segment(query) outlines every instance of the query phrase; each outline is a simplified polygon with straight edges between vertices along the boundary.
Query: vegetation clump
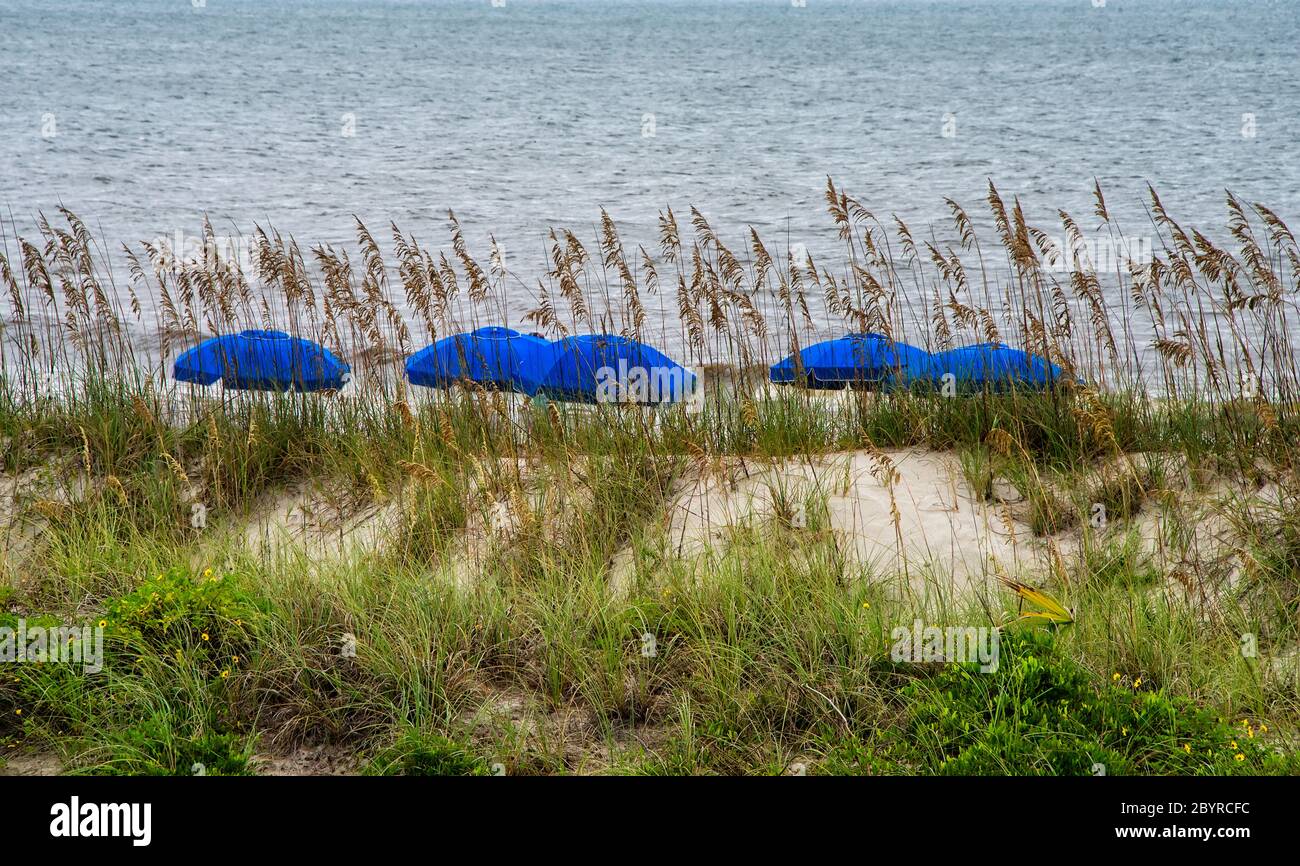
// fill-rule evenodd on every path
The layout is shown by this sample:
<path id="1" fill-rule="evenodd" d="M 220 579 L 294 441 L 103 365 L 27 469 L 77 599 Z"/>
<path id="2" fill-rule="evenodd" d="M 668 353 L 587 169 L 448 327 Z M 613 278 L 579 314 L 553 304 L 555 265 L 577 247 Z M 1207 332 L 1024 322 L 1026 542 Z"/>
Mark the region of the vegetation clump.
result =
<path id="1" fill-rule="evenodd" d="M 733 249 L 698 211 L 660 214 L 655 249 L 624 243 L 607 213 L 592 244 L 555 228 L 536 279 L 511 272 L 496 247 L 481 265 L 449 213 L 450 250 L 437 252 L 392 226 L 391 255 L 362 223 L 352 252 L 256 229 L 252 273 L 220 253 L 208 224 L 201 256 L 185 261 L 150 243 L 122 251 L 123 271 L 72 212 L 0 247 L 0 288 L 7 300 L 0 343 L 0 631 L 76 625 L 103 630 L 103 669 L 52 658 L 0 669 L 0 753 L 54 753 L 67 773 L 241 774 L 310 750 L 346 751 L 370 774 L 713 773 L 1294 774 L 1300 705 L 1300 510 L 1296 501 L 1300 387 L 1294 340 L 1300 252 L 1290 228 L 1268 208 L 1228 196 L 1224 238 L 1179 225 L 1150 191 L 1149 259 L 1100 267 L 1073 215 L 1041 227 L 990 184 L 984 215 L 950 202 L 952 221 L 921 236 L 827 183 L 826 202 L 845 257 L 834 266 L 770 246 L 754 231 Z M 703 406 L 570 405 L 466 386 L 436 392 L 407 385 L 399 361 L 427 341 L 511 318 L 548 336 L 612 331 L 661 345 L 706 377 Z M 1063 380 L 1041 391 L 771 387 L 766 365 L 828 336 L 871 331 L 933 351 L 990 340 L 1017 345 L 1062 367 Z M 200 391 L 170 380 L 169 359 L 200 337 L 253 327 L 280 327 L 322 342 L 354 364 L 356 380 L 337 394 Z M 982 517 L 978 536 L 1015 552 L 1001 559 L 976 548 L 974 576 L 910 553 L 927 540 L 905 530 L 904 512 L 943 513 L 905 477 L 922 457 L 952 466 L 948 526 Z M 1001 656 L 996 671 L 893 657 L 891 632 L 916 623 L 997 633 Z M 1093 215 L 1107 239 L 1124 241 L 1097 188 Z M 1033 598 L 1053 598 L 1068 614 L 1024 617 Z M 536 300 L 520 322 L 509 303 L 523 282 Z M 892 555 L 864 558 L 855 545 L 869 537 Z M 870 527 L 849 519 L 863 502 L 874 503 Z M 866 465 L 870 487 L 848 474 Z"/>

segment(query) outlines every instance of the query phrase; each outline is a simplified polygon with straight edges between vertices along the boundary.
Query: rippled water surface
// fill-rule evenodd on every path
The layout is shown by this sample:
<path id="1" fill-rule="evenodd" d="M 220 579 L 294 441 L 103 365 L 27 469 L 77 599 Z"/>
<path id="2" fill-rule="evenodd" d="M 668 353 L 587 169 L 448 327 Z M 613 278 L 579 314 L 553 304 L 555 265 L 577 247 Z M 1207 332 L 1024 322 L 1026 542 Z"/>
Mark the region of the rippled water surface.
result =
<path id="1" fill-rule="evenodd" d="M 1095 176 L 1125 230 L 1147 230 L 1141 196 L 1149 179 L 1178 218 L 1223 232 L 1225 187 L 1300 222 L 1300 3 L 1272 0 L 942 0 L 684 2 L 419 2 L 387 0 L 0 0 L 0 199 L 21 231 L 63 202 L 110 243 L 197 232 L 205 212 L 223 234 L 268 222 L 308 243 L 349 241 L 354 213 L 378 229 L 391 220 L 433 243 L 445 243 L 445 210 L 455 209 L 482 258 L 493 233 L 525 286 L 536 283 L 548 225 L 565 225 L 592 236 L 601 205 L 617 220 L 629 245 L 652 242 L 657 211 L 696 204 L 737 248 L 749 223 L 775 242 L 834 248 L 834 235 L 821 198 L 827 174 L 882 213 L 897 211 L 916 226 L 947 218 L 944 195 L 978 207 L 991 176 L 1005 193 L 1020 195 L 1030 219 L 1048 220 L 1060 206 L 1088 217 Z"/>

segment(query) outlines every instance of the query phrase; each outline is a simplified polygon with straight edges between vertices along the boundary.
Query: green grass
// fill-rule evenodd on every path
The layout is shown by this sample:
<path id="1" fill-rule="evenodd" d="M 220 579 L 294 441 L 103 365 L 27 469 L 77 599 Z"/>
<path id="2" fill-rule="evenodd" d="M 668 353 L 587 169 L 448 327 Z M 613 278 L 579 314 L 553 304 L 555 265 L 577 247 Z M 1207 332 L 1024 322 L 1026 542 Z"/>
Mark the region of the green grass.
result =
<path id="1" fill-rule="evenodd" d="M 5 313 L 0 351 L 0 465 L 5 546 L 0 562 L 0 624 L 105 624 L 105 666 L 95 675 L 56 661 L 0 665 L 0 753 L 51 751 L 73 773 L 259 773 L 259 757 L 318 747 L 355 756 L 359 771 L 379 774 L 982 773 L 1296 773 L 1300 623 L 1300 377 L 1290 341 L 1300 249 L 1273 212 L 1228 198 L 1233 252 L 1178 227 L 1152 192 L 1154 262 L 1115 277 L 1114 295 L 1085 267 L 1063 282 L 1044 265 L 1043 234 L 990 185 L 988 203 L 998 239 L 983 247 L 963 209 L 951 204 L 959 251 L 922 244 L 828 183 L 827 199 L 849 266 L 798 270 L 752 233 L 739 256 L 694 212 L 689 227 L 661 215 L 659 250 L 628 262 L 612 222 L 603 222 L 597 250 L 557 232 L 526 324 L 551 334 L 623 331 L 659 341 L 642 328 L 641 288 L 671 295 L 680 315 L 682 362 L 723 367 L 700 413 L 526 402 L 474 389 L 416 394 L 358 361 L 355 382 L 338 394 L 197 394 L 160 376 L 126 326 L 157 309 L 157 350 L 170 359 L 182 334 L 237 330 L 283 306 L 296 332 L 359 356 L 399 357 L 437 336 L 501 320 L 514 274 L 474 263 L 453 220 L 453 252 L 444 260 L 394 230 L 395 269 L 362 225 L 356 263 L 271 232 L 257 236 L 255 276 L 210 258 L 183 266 L 154 250 L 129 251 L 120 284 L 76 215 L 42 226 L 39 242 L 0 248 Z M 1049 632 L 1016 623 L 1016 597 L 996 590 L 963 596 L 933 564 L 909 563 L 908 581 L 853 564 L 831 529 L 832 478 L 812 487 L 770 481 L 774 518 L 728 528 L 703 552 L 678 552 L 668 505 L 689 482 L 839 451 L 864 451 L 885 485 L 891 448 L 952 452 L 976 498 L 1041 543 L 1047 567 L 1031 578 L 1075 610 L 1075 622 Z M 890 392 L 764 389 L 763 368 L 831 327 L 842 332 L 882 331 L 930 349 L 1000 338 L 1061 363 L 1070 381 L 1048 391 Z M 253 514 L 304 482 L 320 483 L 337 511 L 391 517 L 374 543 L 322 555 L 287 546 L 254 551 L 245 534 Z M 998 671 L 893 659 L 891 631 L 919 620 L 930 626 L 1005 627 Z M 807 311 L 808 295 L 823 295 L 823 322 Z M 1095 214 L 1113 233 L 1099 189 Z M 898 305 L 918 292 L 929 309 Z M 763 316 L 754 298 L 782 302 Z"/>
<path id="2" fill-rule="evenodd" d="M 1072 509 L 1102 496 L 1114 521 L 1105 530 L 1081 529 L 1079 554 L 1065 557 L 1054 581 L 1078 613 L 1075 624 L 1052 632 L 1009 626 L 998 672 L 890 660 L 890 629 L 903 622 L 996 626 L 1013 617 L 1013 598 L 902 600 L 845 560 L 825 525 L 825 491 L 773 490 L 777 521 L 738 529 L 703 557 L 682 557 L 651 542 L 674 484 L 714 458 L 699 443 L 729 442 L 727 406 L 715 416 L 671 419 L 652 432 L 626 412 L 538 419 L 525 438 L 501 436 L 493 409 L 467 398 L 339 431 L 358 416 L 345 406 L 324 412 L 298 398 L 268 398 L 180 429 L 156 427 L 125 399 L 91 445 L 91 479 L 112 473 L 125 493 L 95 482 L 51 512 L 29 557 L 8 562 L 7 621 L 105 623 L 107 662 L 98 675 L 51 663 L 7 666 L 0 690 L 0 739 L 12 749 L 55 751 L 72 773 L 256 773 L 255 755 L 326 743 L 355 753 L 363 773 L 391 774 L 630 773 L 963 773 L 1174 773 L 1293 772 L 1299 702 L 1266 660 L 1294 648 L 1296 512 L 1285 504 L 1240 518 L 1254 565 L 1225 608 L 1208 614 L 1179 592 L 1124 525 L 1174 477 L 1142 463 L 1129 481 L 965 427 L 971 419 L 936 402 L 909 445 L 961 444 L 966 477 L 1003 478 L 1029 495 L 1051 488 Z M 239 520 L 239 499 L 301 475 L 337 477 L 358 501 L 402 501 L 402 527 L 384 546 L 337 560 L 296 553 L 256 556 L 221 530 Z M 917 397 L 861 405 L 848 420 L 791 396 L 758 410 L 759 432 L 735 458 L 852 446 L 848 430 L 882 430 L 903 414 L 925 411 Z M 491 550 L 471 585 L 452 581 L 459 535 L 486 517 L 491 502 L 526 503 L 509 544 Z M 196 528 L 175 495 L 161 493 L 165 449 L 214 502 L 206 527 Z M 26 440 L 24 461 L 68 460 L 84 469 L 85 447 L 51 436 Z M 626 592 L 610 591 L 612 560 L 631 545 L 633 565 Z M 1256 634 L 1262 658 L 1242 657 L 1240 636 Z"/>

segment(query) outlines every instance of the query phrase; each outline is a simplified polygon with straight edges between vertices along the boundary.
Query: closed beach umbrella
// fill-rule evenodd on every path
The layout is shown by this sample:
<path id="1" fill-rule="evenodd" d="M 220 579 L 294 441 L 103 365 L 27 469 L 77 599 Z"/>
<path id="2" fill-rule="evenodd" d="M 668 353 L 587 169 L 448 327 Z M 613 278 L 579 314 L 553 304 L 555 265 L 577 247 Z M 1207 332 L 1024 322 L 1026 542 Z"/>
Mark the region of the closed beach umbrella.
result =
<path id="1" fill-rule="evenodd" d="M 908 344 L 893 341 L 879 333 L 849 334 L 843 337 L 814 344 L 770 367 L 770 380 L 775 383 L 784 384 L 798 381 L 810 387 L 839 387 L 854 383 L 878 384 L 928 379 L 931 371 L 931 357 L 928 352 Z"/>
<path id="2" fill-rule="evenodd" d="M 174 364 L 174 376 L 179 381 L 210 385 L 219 380 L 227 387 L 236 389 L 282 391 L 293 389 L 301 391 L 317 391 L 343 388 L 351 368 L 327 349 L 317 343 L 274 330 L 246 330 L 239 333 L 211 338 L 181 354 Z"/>
<path id="3" fill-rule="evenodd" d="M 470 380 L 492 390 L 516 390 L 531 394 L 536 390 L 535 381 L 549 367 L 554 355 L 553 345 L 541 336 L 522 334 L 507 327 L 491 326 L 444 338 L 409 357 L 406 363 L 407 376 L 413 384 L 429 387 L 447 387 L 458 381 Z"/>
<path id="4" fill-rule="evenodd" d="M 1039 356 L 995 342 L 990 342 L 948 350 L 934 355 L 935 375 L 941 379 L 950 374 L 958 388 L 970 390 L 1001 389 L 1016 387 L 1045 388 L 1065 378 L 1064 370 Z"/>
<path id="5" fill-rule="evenodd" d="M 585 335 L 563 339 L 553 344 L 558 348 L 553 362 L 537 384 L 537 391 L 555 399 L 578 402 L 629 402 L 643 404 L 683 402 L 696 393 L 697 380 L 694 374 L 653 347 L 619 335 Z"/>

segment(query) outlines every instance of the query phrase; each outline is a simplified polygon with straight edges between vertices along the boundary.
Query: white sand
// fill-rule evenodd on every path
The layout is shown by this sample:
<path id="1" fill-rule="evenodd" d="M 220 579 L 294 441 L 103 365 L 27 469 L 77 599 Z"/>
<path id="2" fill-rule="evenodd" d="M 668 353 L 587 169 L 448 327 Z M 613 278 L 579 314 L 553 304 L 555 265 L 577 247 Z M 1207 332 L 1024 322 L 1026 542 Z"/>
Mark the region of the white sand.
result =
<path id="1" fill-rule="evenodd" d="M 728 459 L 721 472 L 702 473 L 683 484 L 670 508 L 667 537 L 672 554 L 692 557 L 725 543 L 730 529 L 745 525 L 758 527 L 781 516 L 799 526 L 819 519 L 793 503 L 825 501 L 825 517 L 841 551 L 851 564 L 881 577 L 906 574 L 912 591 L 925 592 L 931 579 L 949 579 L 950 586 L 940 588 L 959 595 L 988 586 L 998 565 L 1007 574 L 1034 560 L 1029 527 L 1015 519 L 1006 507 L 977 501 L 964 480 L 955 456 L 916 450 L 884 452 L 888 465 L 864 451 L 758 462 Z M 629 559 L 624 557 L 615 569 L 616 589 L 624 589 L 631 576 Z M 886 484 L 889 464 L 898 472 L 892 484 Z"/>
<path id="2" fill-rule="evenodd" d="M 717 458 L 695 463 L 680 480 L 667 505 L 609 564 L 612 591 L 625 594 L 636 580 L 639 552 L 649 546 L 658 552 L 701 564 L 698 573 L 706 579 L 711 555 L 723 552 L 739 528 L 764 532 L 776 520 L 791 520 L 828 531 L 848 567 L 867 579 L 889 582 L 900 593 L 954 599 L 985 593 L 999 573 L 1041 580 L 1053 555 L 1072 561 L 1082 553 L 1078 528 L 1049 539 L 1035 538 L 1020 515 L 1025 506 L 977 500 L 965 481 L 956 454 L 897 449 L 883 455 L 898 473 L 889 485 L 879 457 L 864 451 L 779 459 Z M 255 557 L 300 552 L 313 559 L 345 559 L 386 549 L 410 518 L 418 478 L 408 477 L 405 484 L 374 497 L 339 479 L 302 482 L 261 498 L 245 517 L 225 518 L 211 526 L 197 558 L 225 550 L 231 538 Z M 473 473 L 466 509 L 468 523 L 448 541 L 448 556 L 435 572 L 457 585 L 470 588 L 524 529 L 561 536 L 592 503 L 584 459 L 559 467 L 528 464 L 481 466 Z M 1223 483 L 1211 491 L 1190 489 L 1174 464 L 1168 489 L 1129 522 L 1114 520 L 1104 536 L 1132 531 L 1160 569 L 1198 594 L 1201 602 L 1218 602 L 1237 585 L 1242 569 L 1240 545 L 1221 501 L 1230 496 L 1277 507 L 1277 490 L 1254 491 Z M 103 485 L 87 483 L 75 458 L 17 476 L 0 475 L 0 576 L 16 577 L 16 565 L 38 548 L 43 509 L 58 508 Z M 995 483 L 996 499 L 1014 503 L 1019 494 L 1004 482 Z M 523 490 L 507 496 L 494 480 L 523 481 Z M 812 503 L 815 513 L 797 514 L 801 502 Z"/>
<path id="3" fill-rule="evenodd" d="M 266 556 L 289 546 L 297 546 L 314 558 L 345 558 L 355 554 L 381 549 L 398 525 L 400 514 L 396 500 L 383 503 L 361 505 L 337 481 L 297 484 L 261 501 L 241 528 L 246 547 L 252 552 Z"/>

